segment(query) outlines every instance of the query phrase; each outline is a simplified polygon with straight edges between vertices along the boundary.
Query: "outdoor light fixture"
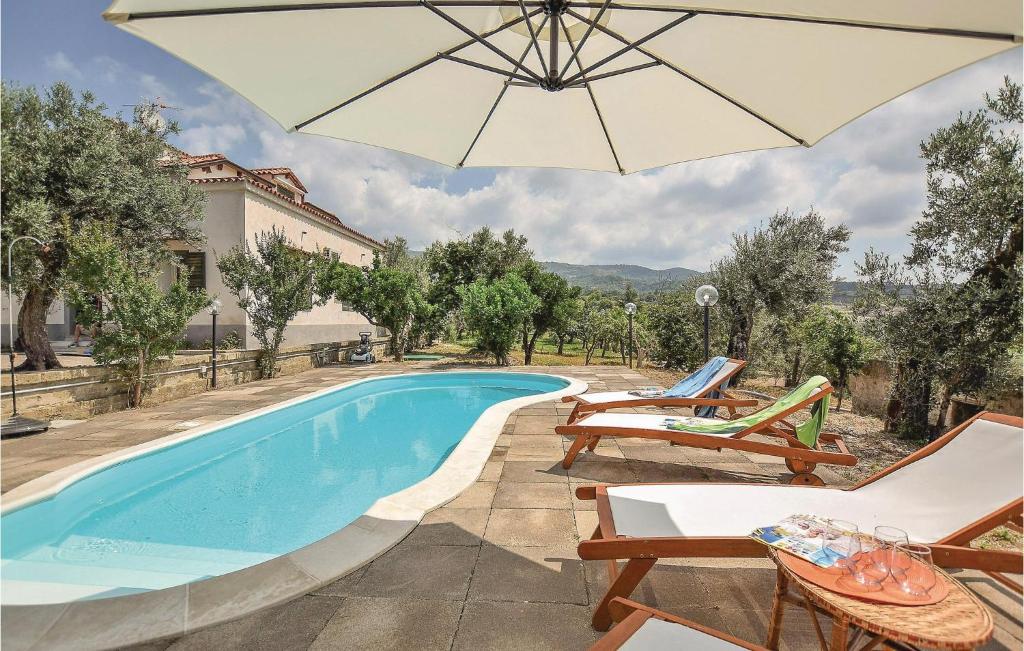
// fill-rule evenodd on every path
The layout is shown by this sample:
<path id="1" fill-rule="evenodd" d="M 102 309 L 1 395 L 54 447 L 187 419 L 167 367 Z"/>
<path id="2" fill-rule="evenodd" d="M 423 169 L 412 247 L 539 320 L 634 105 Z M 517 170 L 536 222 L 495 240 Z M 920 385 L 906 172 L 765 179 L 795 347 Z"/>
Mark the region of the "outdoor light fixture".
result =
<path id="1" fill-rule="evenodd" d="M 709 358 L 709 308 L 717 303 L 719 296 L 717 289 L 711 285 L 701 285 L 695 292 L 695 298 L 697 305 L 703 307 L 704 313 L 704 339 L 705 363 Z"/>
<path id="2" fill-rule="evenodd" d="M 8 284 L 9 330 L 9 357 L 11 381 L 11 388 L 12 410 L 11 417 L 4 422 L 0 428 L 3 437 L 17 436 L 46 431 L 49 427 L 49 422 L 19 417 L 17 413 L 16 392 L 15 356 L 13 285 L 14 275 L 12 258 L 13 248 L 20 240 L 28 239 L 37 243 L 44 254 L 50 250 L 47 244 L 32 236 L 24 235 L 13 239 L 8 245 L 7 266 L 9 275 Z"/>
<path id="3" fill-rule="evenodd" d="M 633 369 L 633 318 L 637 310 L 636 304 L 631 302 L 627 302 L 624 307 L 626 313 L 628 317 L 628 335 L 629 367 Z"/>
<path id="4" fill-rule="evenodd" d="M 212 343 L 211 366 L 211 387 L 216 389 L 217 381 L 217 338 L 216 327 L 217 319 L 222 303 L 217 299 L 213 299 L 208 306 L 208 310 L 212 318 L 212 334 L 211 339 Z"/>

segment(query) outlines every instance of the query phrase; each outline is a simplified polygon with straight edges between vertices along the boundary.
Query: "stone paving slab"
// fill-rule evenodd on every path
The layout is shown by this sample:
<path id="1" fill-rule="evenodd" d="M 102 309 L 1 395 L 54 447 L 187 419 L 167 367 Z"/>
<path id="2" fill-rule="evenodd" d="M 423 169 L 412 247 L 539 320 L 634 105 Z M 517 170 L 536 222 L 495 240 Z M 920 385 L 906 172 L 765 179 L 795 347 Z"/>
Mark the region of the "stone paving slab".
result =
<path id="1" fill-rule="evenodd" d="M 570 441 L 553 433 L 572 406 L 548 402 L 521 410 L 509 418 L 478 481 L 454 500 L 427 515 L 406 539 L 370 564 L 306 596 L 247 617 L 178 638 L 137 647 L 138 651 L 201 649 L 330 649 L 503 650 L 585 649 L 600 637 L 590 626 L 590 615 L 608 583 L 603 562 L 581 562 L 574 550 L 580 539 L 589 537 L 598 521 L 593 502 L 576 499 L 574 487 L 598 481 L 732 481 L 777 482 L 788 473 L 779 459 L 731 451 L 717 452 L 675 447 L 658 441 L 604 439 L 594 452 L 584 452 L 568 472 L 558 464 Z M 0 471 L 3 491 L 50 471 L 94 456 L 177 432 L 182 421 L 211 422 L 360 377 L 427 370 L 430 363 L 323 367 L 292 376 L 208 393 L 149 409 L 107 414 L 24 440 L 0 442 Z M 748 640 L 764 642 L 775 569 L 766 559 L 689 559 L 659 562 L 633 595 L 636 599 Z M 990 606 L 997 626 L 995 638 L 985 649 L 1021 649 L 1023 614 L 1019 597 L 976 571 L 956 574 Z M 621 367 L 558 367 L 550 371 L 591 382 L 591 390 L 619 390 L 655 384 L 641 374 Z M 819 647 L 806 612 L 789 608 L 782 640 L 784 651 L 809 651 Z M 840 476 L 820 467 L 818 473 L 837 486 L 846 483 Z"/>

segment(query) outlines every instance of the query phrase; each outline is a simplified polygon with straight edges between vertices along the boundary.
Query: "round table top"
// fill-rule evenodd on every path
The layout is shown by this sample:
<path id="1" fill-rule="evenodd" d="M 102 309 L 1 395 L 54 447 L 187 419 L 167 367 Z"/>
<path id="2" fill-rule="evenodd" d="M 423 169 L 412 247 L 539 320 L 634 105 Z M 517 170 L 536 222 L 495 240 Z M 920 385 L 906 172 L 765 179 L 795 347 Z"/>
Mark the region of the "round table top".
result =
<path id="1" fill-rule="evenodd" d="M 773 550 L 772 559 L 789 580 L 797 584 L 808 599 L 834 616 L 846 618 L 853 624 L 867 631 L 904 643 L 951 650 L 972 649 L 988 641 L 993 634 L 993 622 L 990 612 L 973 593 L 940 569 L 936 568 L 950 584 L 949 595 L 939 603 L 917 606 L 906 606 L 868 602 L 827 590 L 801 578 L 780 562 Z"/>

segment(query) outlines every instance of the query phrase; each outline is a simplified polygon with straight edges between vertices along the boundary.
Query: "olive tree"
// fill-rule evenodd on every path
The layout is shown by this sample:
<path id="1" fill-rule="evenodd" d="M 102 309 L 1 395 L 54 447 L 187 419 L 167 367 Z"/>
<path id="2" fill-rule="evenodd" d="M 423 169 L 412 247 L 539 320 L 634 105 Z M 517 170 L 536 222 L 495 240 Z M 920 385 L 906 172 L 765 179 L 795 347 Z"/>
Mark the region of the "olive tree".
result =
<path id="1" fill-rule="evenodd" d="M 517 336 L 521 333 L 522 325 L 540 306 L 540 300 L 531 292 L 528 284 L 517 273 L 509 273 L 493 281 L 479 279 L 459 290 L 463 313 L 469 330 L 477 337 L 477 348 L 493 355 L 497 365 L 509 366 L 509 354 L 516 342 Z"/>
<path id="2" fill-rule="evenodd" d="M 336 300 L 351 302 L 354 310 L 362 315 L 371 323 L 389 330 L 391 351 L 397 361 L 403 360 L 407 342 L 415 321 L 427 322 L 433 310 L 424 297 L 424 278 L 407 254 L 404 240 L 398 239 L 385 242 L 384 253 L 375 253 L 372 265 L 361 267 L 345 264 L 337 264 L 332 269 L 329 282 Z"/>
<path id="3" fill-rule="evenodd" d="M 307 252 L 296 248 L 283 232 L 274 228 L 256 235 L 254 252 L 247 242 L 234 246 L 216 261 L 225 285 L 237 299 L 239 307 L 246 313 L 252 325 L 254 334 L 261 346 L 260 367 L 263 377 L 274 377 L 277 372 L 277 357 L 287 325 L 298 313 L 325 303 L 331 296 L 329 271 L 331 266 L 329 258 L 321 252 Z"/>
<path id="4" fill-rule="evenodd" d="M 826 301 L 831 294 L 833 277 L 839 255 L 845 251 L 851 233 L 845 225 L 829 226 L 821 214 L 812 209 L 802 216 L 787 210 L 776 214 L 763 226 L 751 232 L 734 235 L 731 255 L 715 264 L 709 278 L 721 295 L 720 310 L 729 321 L 730 326 L 727 354 L 736 359 L 749 359 L 749 346 L 756 321 L 763 313 L 782 318 L 802 318 L 810 306 Z"/>
<path id="5" fill-rule="evenodd" d="M 93 224 L 72 240 L 69 249 L 68 271 L 72 279 L 68 287 L 69 298 L 78 305 L 83 322 L 97 327 L 92 357 L 98 362 L 115 368 L 128 385 L 130 407 L 141 406 L 145 392 L 151 384 L 149 370 L 153 361 L 159 357 L 172 356 L 181 345 L 182 337 L 189 320 L 210 302 L 204 290 L 190 291 L 184 278 L 172 283 L 166 291 L 160 288 L 159 268 L 152 265 L 139 265 L 124 252 L 119 242 L 105 234 L 99 224 Z M 102 296 L 100 304 L 93 300 L 95 296 Z"/>
<path id="6" fill-rule="evenodd" d="M 27 357 L 22 367 L 37 370 L 61 366 L 46 335 L 46 314 L 55 300 L 68 292 L 71 276 L 66 273 L 72 242 L 91 224 L 100 224 L 104 233 L 120 242 L 123 251 L 141 265 L 152 265 L 156 259 L 171 259 L 164 242 L 171 239 L 199 245 L 203 238 L 200 230 L 205 194 L 187 180 L 188 169 L 169 148 L 165 138 L 178 130 L 174 123 L 160 120 L 153 105 L 145 104 L 136 108 L 131 122 L 106 115 L 106 107 L 87 91 L 77 96 L 68 85 L 59 82 L 41 94 L 35 89 L 3 85 L 0 94 L 2 157 L 0 207 L 3 217 L 0 234 L 5 242 L 21 235 L 32 235 L 50 244 L 45 251 L 29 246 L 15 248 L 13 291 L 22 299 L 18 320 L 18 339 Z M 11 270 L 4 269 L 4 281 L 11 281 Z"/>

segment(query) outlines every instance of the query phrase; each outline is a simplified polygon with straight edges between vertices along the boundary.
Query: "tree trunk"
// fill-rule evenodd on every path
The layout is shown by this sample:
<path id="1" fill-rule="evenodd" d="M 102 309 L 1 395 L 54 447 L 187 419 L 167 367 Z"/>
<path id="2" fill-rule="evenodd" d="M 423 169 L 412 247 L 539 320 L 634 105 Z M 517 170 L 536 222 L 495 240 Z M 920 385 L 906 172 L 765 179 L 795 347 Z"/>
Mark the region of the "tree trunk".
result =
<path id="1" fill-rule="evenodd" d="M 601 357 L 605 359 L 608 347 L 608 341 L 606 337 L 605 339 L 603 339 L 601 344 L 602 348 L 602 352 Z"/>
<path id="2" fill-rule="evenodd" d="M 622 363 L 625 366 L 627 362 L 626 357 L 627 349 L 627 345 L 620 339 L 619 346 L 619 350 L 621 355 Z"/>
<path id="3" fill-rule="evenodd" d="M 589 365 L 591 362 L 593 354 L 597 344 L 596 339 L 593 344 L 593 345 L 588 347 L 585 338 L 583 341 L 583 346 L 585 353 L 585 365 Z"/>
<path id="4" fill-rule="evenodd" d="M 529 345 L 529 330 L 525 322 L 522 329 L 522 347 L 525 353 Z"/>
<path id="5" fill-rule="evenodd" d="M 18 337 L 26 356 L 26 360 L 18 366 L 18 370 L 28 370 L 39 371 L 62 367 L 46 334 L 46 315 L 54 299 L 54 292 L 36 287 L 32 287 L 26 293 L 18 317 Z"/>
<path id="6" fill-rule="evenodd" d="M 137 375 L 131 389 L 129 406 L 137 408 L 141 406 L 143 394 L 143 385 L 145 374 L 145 360 L 146 352 L 142 350 L 137 351 L 138 356 L 137 371 Z"/>
<path id="7" fill-rule="evenodd" d="M 835 394 L 837 398 L 836 406 L 836 410 L 840 411 L 848 379 L 848 373 L 840 371 L 835 388 Z"/>
<path id="8" fill-rule="evenodd" d="M 524 350 L 525 356 L 524 361 L 525 365 L 530 365 L 532 361 L 532 356 L 535 349 L 536 343 L 540 335 L 540 331 L 534 331 L 531 337 L 525 343 Z"/>
<path id="9" fill-rule="evenodd" d="M 395 360 L 396 361 L 400 362 L 404 360 L 404 347 L 401 343 L 398 331 L 392 330 L 390 336 L 390 347 Z"/>
<path id="10" fill-rule="evenodd" d="M 799 381 L 801 373 L 801 351 L 798 349 L 795 353 L 792 364 L 791 365 L 785 383 L 785 387 L 793 387 L 797 385 Z"/>
<path id="11" fill-rule="evenodd" d="M 937 420 L 930 438 L 933 440 L 942 434 L 946 427 L 947 415 L 951 401 L 952 393 L 951 387 L 947 384 L 943 384 L 940 400 Z"/>
<path id="12" fill-rule="evenodd" d="M 564 354 L 564 350 L 565 338 L 561 335 L 557 335 L 558 343 L 557 353 L 560 357 Z"/>

